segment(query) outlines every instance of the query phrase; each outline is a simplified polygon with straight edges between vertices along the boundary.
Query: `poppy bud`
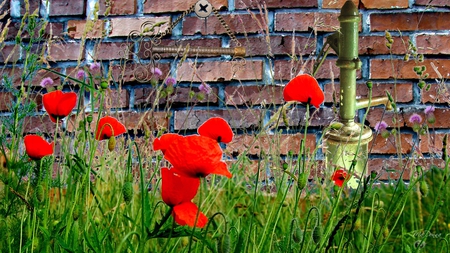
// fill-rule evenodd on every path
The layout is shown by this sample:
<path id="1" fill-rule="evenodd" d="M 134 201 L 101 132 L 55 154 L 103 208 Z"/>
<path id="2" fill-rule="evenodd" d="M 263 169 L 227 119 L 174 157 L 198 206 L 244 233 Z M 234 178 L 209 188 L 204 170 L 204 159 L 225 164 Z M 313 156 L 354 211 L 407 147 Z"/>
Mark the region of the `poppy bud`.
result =
<path id="1" fill-rule="evenodd" d="M 218 253 L 227 253 L 231 252 L 231 248 L 230 237 L 228 233 L 221 235 L 218 241 L 217 250 Z"/>
<path id="2" fill-rule="evenodd" d="M 305 173 L 303 172 L 298 175 L 298 180 L 297 185 L 299 189 L 299 190 L 303 190 L 305 187 L 308 181 L 308 175 Z"/>
<path id="3" fill-rule="evenodd" d="M 123 185 L 122 190 L 122 192 L 125 202 L 129 203 L 132 199 L 133 195 L 133 186 L 131 182 L 127 182 Z"/>
<path id="4" fill-rule="evenodd" d="M 303 236 L 303 232 L 301 228 L 297 227 L 294 232 L 292 236 L 293 236 L 293 238 L 294 242 L 298 243 L 302 240 Z"/>
<path id="5" fill-rule="evenodd" d="M 427 184 L 425 180 L 421 180 L 420 182 L 419 189 L 422 195 L 425 196 L 428 194 L 429 190 L 428 184 Z"/>
<path id="6" fill-rule="evenodd" d="M 44 200 L 45 196 L 44 189 L 42 185 L 40 184 L 38 185 L 37 186 L 35 190 L 35 194 L 36 198 L 39 202 L 42 202 Z"/>
<path id="7" fill-rule="evenodd" d="M 86 119 L 88 123 L 91 123 L 93 121 L 93 117 L 90 113 L 89 115 L 87 115 Z"/>
<path id="8" fill-rule="evenodd" d="M 116 145 L 115 137 L 113 136 L 111 136 L 108 141 L 108 148 L 110 152 L 111 150 L 111 153 L 114 149 Z"/>
<path id="9" fill-rule="evenodd" d="M 314 242 L 317 243 L 319 243 L 321 239 L 322 235 L 322 231 L 320 226 L 316 226 L 313 231 L 312 237 Z"/>

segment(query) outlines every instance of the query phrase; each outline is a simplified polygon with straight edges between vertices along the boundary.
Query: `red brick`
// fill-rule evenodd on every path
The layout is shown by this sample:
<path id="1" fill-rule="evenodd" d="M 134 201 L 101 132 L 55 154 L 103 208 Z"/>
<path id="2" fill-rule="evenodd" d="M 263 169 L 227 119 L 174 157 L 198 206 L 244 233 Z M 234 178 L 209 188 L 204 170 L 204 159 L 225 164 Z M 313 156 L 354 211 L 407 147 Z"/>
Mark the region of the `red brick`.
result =
<path id="1" fill-rule="evenodd" d="M 120 83 L 135 82 L 135 81 L 148 83 L 152 76 L 149 70 L 155 66 L 152 64 L 140 64 L 128 63 L 124 65 L 112 65 L 111 68 L 112 76 L 115 81 Z M 162 81 L 170 72 L 170 65 L 165 63 L 163 64 L 157 64 L 156 67 L 160 69 L 163 74 L 159 80 Z"/>
<path id="2" fill-rule="evenodd" d="M 61 84 L 61 76 L 57 74 L 44 70 L 40 70 L 34 75 L 31 84 L 33 86 L 39 86 L 43 78 L 50 77 L 53 81 L 53 87 L 57 86 Z M 61 73 L 61 68 L 52 68 L 52 70 L 57 72 L 60 73 Z"/>
<path id="3" fill-rule="evenodd" d="M 85 34 L 86 38 L 102 38 L 104 29 L 104 20 L 96 20 L 95 22 L 88 20 L 69 20 L 67 24 L 67 31 L 70 38 L 77 39 L 81 39 Z M 92 26 L 92 27 L 93 28 L 89 29 L 88 28 Z"/>
<path id="4" fill-rule="evenodd" d="M 450 109 L 436 108 L 435 109 L 434 113 L 436 120 L 437 121 L 433 124 L 427 124 L 431 127 L 436 128 L 450 128 L 450 121 L 448 120 L 450 117 Z M 425 123 L 425 119 L 426 119 L 424 112 L 424 108 L 422 109 L 409 110 L 404 113 L 404 115 L 406 126 L 411 127 L 413 126 L 413 124 L 409 122 L 409 119 L 412 114 L 415 113 L 419 114 L 422 118 L 422 123 Z"/>
<path id="5" fill-rule="evenodd" d="M 387 49 L 386 42 L 386 38 L 383 36 L 360 36 L 359 39 L 359 50 L 358 55 L 374 55 L 391 54 L 389 53 L 403 55 L 407 53 L 408 49 L 408 44 L 409 38 L 406 36 L 401 37 L 397 36 L 392 36 L 393 42 L 390 52 L 388 48 Z"/>
<path id="6" fill-rule="evenodd" d="M 80 43 L 68 42 L 64 42 L 66 43 L 54 43 L 50 46 L 48 54 L 48 60 L 57 62 L 58 61 L 71 61 L 80 60 L 84 59 L 84 51 Z"/>
<path id="7" fill-rule="evenodd" d="M 120 90 L 114 89 L 108 89 L 105 93 L 104 108 L 107 110 L 113 108 L 125 108 L 129 107 L 130 95 L 129 91 L 124 89 L 118 89 Z"/>
<path id="8" fill-rule="evenodd" d="M 9 111 L 9 107 L 11 106 L 13 101 L 14 101 L 14 96 L 9 92 L 0 92 L 0 111 Z"/>
<path id="9" fill-rule="evenodd" d="M 161 17 L 150 17 L 124 18 L 120 17 L 111 18 L 110 23 L 111 30 L 108 36 L 111 37 L 128 37 L 132 33 L 141 36 L 145 33 L 148 34 L 152 34 L 156 33 L 157 34 L 166 30 L 169 26 L 171 19 L 169 16 L 163 16 Z M 162 22 L 166 22 L 159 27 L 153 27 L 156 23 L 157 24 Z M 154 28 L 154 32 L 146 31 L 152 28 Z M 142 25 L 145 23 L 146 24 L 143 28 Z"/>
<path id="10" fill-rule="evenodd" d="M 268 38 L 266 36 L 248 37 L 238 40 L 242 46 L 246 48 L 246 57 L 250 56 L 275 55 L 309 55 L 315 51 L 314 40 L 308 37 L 298 36 L 280 36 L 271 36 Z M 236 43 L 231 43 L 232 47 L 236 46 Z M 267 38 L 269 41 L 267 43 Z"/>
<path id="11" fill-rule="evenodd" d="M 36 12 L 39 14 L 40 4 L 41 1 L 39 0 L 29 0 L 29 8 L 28 13 L 30 14 Z M 18 1 L 20 4 L 20 14 L 23 15 L 27 12 L 25 2 L 25 0 L 20 0 Z"/>
<path id="12" fill-rule="evenodd" d="M 438 54 L 446 55 L 450 54 L 450 37 L 447 35 L 421 34 L 423 35 L 417 35 L 416 40 L 418 53 L 425 54 L 435 54 L 440 55 Z"/>
<path id="13" fill-rule="evenodd" d="M 405 119 L 402 113 L 396 113 L 392 111 L 385 111 L 385 108 L 381 108 L 381 107 L 374 108 L 372 107 L 369 111 L 368 115 L 366 120 L 369 122 L 370 127 L 374 128 L 376 124 L 377 123 L 381 120 L 385 121 L 388 125 L 388 128 L 399 127 L 403 127 L 405 124 Z M 395 124 L 394 122 L 395 119 Z"/>
<path id="14" fill-rule="evenodd" d="M 336 120 L 337 116 L 334 112 L 332 108 L 321 108 L 317 110 L 310 108 L 310 118 L 308 122 L 308 126 L 313 127 L 327 126 L 334 120 Z M 291 127 L 304 126 L 305 124 L 306 108 L 304 107 L 302 108 L 296 107 L 292 109 L 289 109 L 286 113 L 288 120 L 289 126 Z M 281 126 L 285 126 L 284 121 L 281 121 L 279 125 Z M 270 115 L 273 116 L 274 112 Z"/>
<path id="15" fill-rule="evenodd" d="M 93 54 L 97 60 L 102 60 L 125 59 L 130 59 L 132 55 L 133 51 L 133 45 L 132 43 L 120 42 L 102 42 L 95 45 Z"/>
<path id="16" fill-rule="evenodd" d="M 371 154 L 397 154 L 398 148 L 399 143 L 395 136 L 391 135 L 391 136 L 387 138 L 383 138 L 381 135 L 377 135 L 368 145 Z M 400 138 L 401 148 L 400 153 L 405 154 L 410 153 L 412 148 L 413 143 L 412 134 L 401 134 L 401 140 Z"/>
<path id="17" fill-rule="evenodd" d="M 56 124 L 51 121 L 48 116 L 48 114 L 45 114 L 41 116 L 30 116 L 25 118 L 24 121 L 23 130 L 25 134 L 28 133 L 42 133 L 51 134 L 55 132 L 55 130 Z"/>
<path id="18" fill-rule="evenodd" d="M 283 155 L 287 155 L 289 151 L 295 153 L 299 153 L 300 141 L 304 139 L 304 134 L 297 134 L 281 135 L 275 134 L 277 135 L 262 135 L 257 138 L 253 135 L 241 135 L 235 136 L 233 140 L 229 143 L 228 143 L 224 152 L 236 156 L 244 153 L 244 151 L 246 155 L 260 155 L 261 150 L 262 151 L 267 154 L 267 152 L 274 152 Z M 316 147 L 316 136 L 313 134 L 308 134 L 306 140 L 306 147 L 311 150 L 314 150 Z"/>
<path id="19" fill-rule="evenodd" d="M 99 14 L 101 15 L 105 15 L 105 11 L 109 8 L 107 15 L 127 15 L 136 14 L 137 4 L 136 0 L 110 0 L 110 6 L 106 6 L 106 1 L 108 0 L 99 0 Z"/>
<path id="20" fill-rule="evenodd" d="M 362 0 L 361 7 L 359 8 L 376 9 L 389 9 L 404 8 L 408 8 L 409 6 L 409 1 L 407 0 L 385 0 L 381 1 L 377 0 Z"/>
<path id="21" fill-rule="evenodd" d="M 239 110 L 241 109 L 228 109 L 226 110 L 191 110 L 175 111 L 175 119 L 174 126 L 175 130 L 191 130 L 196 129 L 204 122 L 208 119 L 212 117 L 221 117 L 227 121 L 232 128 L 258 128 L 262 116 L 261 114 L 261 110 L 253 109 Z"/>
<path id="22" fill-rule="evenodd" d="M 10 63 L 18 61 L 20 58 L 20 51 L 22 51 L 21 47 L 17 45 L 5 45 L 2 49 L 0 53 L 0 62 L 5 63 Z"/>
<path id="23" fill-rule="evenodd" d="M 429 153 L 436 154 L 442 157 L 443 141 L 445 134 L 441 133 L 431 133 L 429 134 L 420 136 L 420 140 L 419 151 L 422 153 Z M 448 145 L 447 148 L 447 152 L 450 152 L 450 145 Z"/>
<path id="24" fill-rule="evenodd" d="M 147 131 L 145 130 L 153 131 L 157 131 L 163 129 L 168 129 L 169 125 L 169 118 L 167 112 L 161 112 L 147 111 L 143 113 L 131 112 L 125 112 L 121 113 L 119 117 L 125 125 L 128 130 L 135 130 Z"/>
<path id="25" fill-rule="evenodd" d="M 186 40 L 179 41 L 167 39 L 161 40 L 161 43 L 157 45 L 150 44 L 150 41 L 144 41 L 140 42 L 139 47 L 138 56 L 142 59 L 149 59 L 152 55 L 152 51 L 149 49 L 153 46 L 168 46 L 177 48 L 180 52 L 179 55 L 196 56 L 191 50 L 186 54 L 182 51 L 187 47 L 191 48 L 202 47 L 217 48 L 221 47 L 221 39 L 216 39 L 202 38 L 204 39 Z M 159 56 L 163 58 L 172 57 L 178 54 L 160 53 Z M 210 55 L 201 55 L 202 57 L 217 56 L 212 54 Z M 156 58 L 155 54 L 153 57 Z"/>
<path id="26" fill-rule="evenodd" d="M 220 82 L 234 80 L 262 80 L 263 65 L 263 61 L 249 61 L 242 62 L 231 61 L 223 62 L 216 61 L 196 63 L 195 70 L 192 62 L 183 62 L 178 69 L 177 77 L 179 81 L 198 82 L 202 81 L 207 82 Z"/>
<path id="27" fill-rule="evenodd" d="M 368 167 L 369 171 L 375 171 L 380 178 L 380 180 L 397 180 L 402 176 L 402 180 L 410 180 L 410 170 L 404 165 L 409 161 L 404 158 L 400 164 L 399 158 L 391 157 L 389 159 L 383 158 L 373 158 L 369 159 L 368 163 Z M 400 173 L 403 171 L 403 174 Z"/>
<path id="28" fill-rule="evenodd" d="M 79 15 L 84 15 L 85 11 L 85 0 L 73 0 L 69 1 L 63 0 L 49 0 L 48 5 L 49 3 L 49 16 Z"/>
<path id="29" fill-rule="evenodd" d="M 264 9 L 264 7 L 271 8 L 288 8 L 309 7 L 317 7 L 317 0 L 299 0 L 291 1 L 269 0 L 263 1 L 247 0 L 234 0 L 235 4 L 235 8 L 238 9 L 259 8 Z"/>
<path id="30" fill-rule="evenodd" d="M 438 103 L 445 104 L 449 103 L 450 99 L 450 92 L 446 86 L 445 85 L 431 84 L 431 86 L 429 90 L 423 89 L 422 91 L 421 102 L 424 103 Z"/>
<path id="31" fill-rule="evenodd" d="M 373 83 L 372 94 L 373 97 L 386 96 L 386 91 L 388 91 L 392 96 L 396 98 L 396 102 L 406 103 L 407 102 L 412 102 L 413 98 L 413 83 L 399 83 L 395 84 L 391 83 Z M 333 102 L 333 92 L 337 93 L 336 94 L 336 101 L 339 102 L 340 86 L 338 83 L 333 86 L 330 82 L 324 86 L 325 102 Z M 368 89 L 366 83 L 357 83 L 356 96 L 358 98 L 368 98 Z"/>
<path id="32" fill-rule="evenodd" d="M 280 104 L 284 103 L 283 96 L 283 87 L 279 86 L 272 86 L 267 85 L 263 86 L 225 86 L 225 103 L 228 105 L 237 106 L 244 105 L 248 106 L 257 105 L 265 105 Z"/>
<path id="33" fill-rule="evenodd" d="M 309 31 L 315 28 L 319 31 L 332 32 L 338 30 L 340 26 L 338 19 L 339 13 L 306 12 L 298 13 L 289 13 L 281 12 L 275 14 L 275 26 L 274 30 L 280 32 L 285 31 L 289 31 L 304 32 Z M 359 30 L 361 30 L 361 22 L 359 22 Z"/>
<path id="34" fill-rule="evenodd" d="M 383 31 L 387 30 L 396 31 L 398 30 L 403 31 L 430 30 L 450 30 L 450 12 L 421 12 L 419 13 L 400 13 L 378 14 L 378 13 L 370 15 L 370 21 L 371 31 Z"/>
<path id="35" fill-rule="evenodd" d="M 41 37 L 42 38 L 50 39 L 50 38 L 54 39 L 57 37 L 61 37 L 64 35 L 63 32 L 63 23 L 58 23 L 50 22 L 52 23 L 47 23 L 47 25 Z M 9 26 L 8 27 L 8 31 L 5 40 L 15 40 L 15 37 L 18 35 L 21 24 L 20 22 L 11 22 Z M 26 32 L 26 27 L 25 25 L 19 36 L 23 39 L 27 39 L 31 37 L 27 30 Z M 40 37 L 39 36 L 39 32 L 42 27 L 43 26 L 38 26 L 34 31 L 34 38 Z"/>
<path id="36" fill-rule="evenodd" d="M 331 9 L 341 9 L 343 5 L 344 5 L 347 0 L 323 0 L 322 4 L 322 8 Z M 354 6 L 358 6 L 358 5 L 360 1 L 358 0 L 352 0 L 352 2 L 356 5 Z"/>
<path id="37" fill-rule="evenodd" d="M 206 19 L 206 21 L 195 16 L 190 17 L 186 17 L 183 23 L 183 27 L 182 31 L 183 35 L 192 35 L 199 34 L 203 35 L 222 34 L 227 34 L 226 30 L 215 16 L 211 16 Z M 225 15 L 222 15 L 225 22 L 232 32 L 236 34 L 251 33 L 256 33 L 261 31 L 267 27 L 260 27 L 259 23 L 260 24 L 265 22 L 261 20 L 262 16 L 258 14 L 253 17 L 249 14 L 229 14 Z"/>
<path id="38" fill-rule="evenodd" d="M 313 62 L 309 61 L 305 66 L 304 62 L 293 62 L 285 60 L 274 60 L 274 80 L 289 80 L 299 74 L 301 70 L 305 73 L 312 74 L 313 70 Z M 335 78 L 339 78 L 340 74 L 340 69 L 336 65 L 336 59 L 326 59 L 322 65 L 317 72 L 318 73 L 314 76 L 318 79 L 329 79 L 333 76 Z M 357 79 L 361 78 L 361 71 L 357 69 Z"/>
<path id="39" fill-rule="evenodd" d="M 436 6 L 437 7 L 450 7 L 450 2 L 447 1 L 449 0 L 432 0 L 434 1 L 426 0 L 415 0 L 415 5 L 424 5 L 428 7 Z"/>
<path id="40" fill-rule="evenodd" d="M 197 95 L 193 98 L 189 95 L 191 91 L 197 93 L 199 92 L 198 88 L 194 88 L 174 87 L 174 93 L 168 98 L 161 98 L 156 102 L 156 94 L 154 88 L 141 88 L 135 89 L 134 98 L 134 103 L 135 107 L 142 108 L 150 108 L 157 102 L 158 105 L 167 105 L 175 106 L 172 104 L 181 105 L 189 105 L 195 103 L 196 105 L 205 104 L 217 104 L 218 100 L 218 89 L 214 87 L 209 95 L 204 95 L 204 98 L 202 100 L 198 100 Z"/>
<path id="41" fill-rule="evenodd" d="M 196 1 L 176 0 L 155 0 L 151 1 L 144 1 L 144 13 L 153 13 L 174 12 L 182 12 L 187 11 L 190 7 L 196 3 Z M 228 0 L 209 0 L 209 3 L 213 5 L 215 9 L 220 10 L 228 8 Z M 210 14 L 213 15 L 215 14 Z"/>
<path id="42" fill-rule="evenodd" d="M 406 62 L 402 60 L 398 59 L 370 59 L 370 79 L 389 79 L 393 78 L 402 79 L 419 79 L 418 75 L 413 71 L 414 66 L 420 66 L 424 65 L 426 69 L 425 73 L 428 73 L 429 75 L 428 79 L 433 79 L 438 78 L 438 76 L 431 66 L 431 62 L 435 65 L 442 74 L 450 73 L 450 60 L 446 59 L 425 59 L 424 62 L 419 62 L 417 63 L 412 60 Z"/>

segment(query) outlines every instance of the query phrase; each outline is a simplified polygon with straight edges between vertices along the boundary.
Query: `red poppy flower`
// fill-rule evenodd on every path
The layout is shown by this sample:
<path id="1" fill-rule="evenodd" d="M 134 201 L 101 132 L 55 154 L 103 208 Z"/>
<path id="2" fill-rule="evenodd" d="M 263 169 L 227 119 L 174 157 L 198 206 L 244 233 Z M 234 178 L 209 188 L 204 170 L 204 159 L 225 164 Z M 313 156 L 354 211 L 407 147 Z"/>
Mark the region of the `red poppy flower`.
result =
<path id="1" fill-rule="evenodd" d="M 75 106 L 77 101 L 77 96 L 75 92 L 69 92 L 65 93 L 59 90 L 56 90 L 43 95 L 43 104 L 46 111 L 47 111 L 52 122 L 56 123 L 58 119 L 60 120 L 69 115 Z"/>
<path id="2" fill-rule="evenodd" d="M 162 197 L 164 202 L 168 205 L 173 207 L 180 204 L 186 202 L 190 202 L 194 198 L 197 193 L 200 183 L 200 179 L 196 178 L 183 176 L 177 173 L 176 169 L 161 168 L 162 188 Z"/>
<path id="3" fill-rule="evenodd" d="M 223 119 L 219 117 L 213 117 L 204 122 L 198 129 L 198 134 L 202 136 L 209 137 L 219 142 L 228 143 L 232 141 L 233 137 L 233 133 L 231 128 L 227 122 Z"/>
<path id="4" fill-rule="evenodd" d="M 179 138 L 184 138 L 184 137 L 178 134 L 170 133 L 165 133 L 167 134 L 163 134 L 161 137 L 154 139 L 153 144 L 153 150 L 158 151 L 156 150 L 161 150 L 163 153 L 164 154 L 169 145 L 175 140 Z"/>
<path id="5" fill-rule="evenodd" d="M 24 142 L 27 155 L 33 160 L 39 160 L 43 158 L 45 156 L 54 154 L 53 153 L 53 142 L 49 143 L 44 139 L 40 136 L 36 135 L 26 135 L 24 138 Z"/>
<path id="6" fill-rule="evenodd" d="M 350 179 L 350 175 L 346 174 L 348 173 L 341 169 L 335 171 L 332 177 L 332 179 L 337 186 L 342 187 L 344 182 Z"/>
<path id="7" fill-rule="evenodd" d="M 194 203 L 190 202 L 185 202 L 181 204 L 173 207 L 173 210 L 172 214 L 174 218 L 176 223 L 182 226 L 187 225 L 191 227 L 195 227 L 202 228 L 207 224 L 208 220 L 208 218 L 201 212 L 199 212 L 198 208 Z M 197 221 L 196 223 L 194 222 Z"/>
<path id="8" fill-rule="evenodd" d="M 315 78 L 307 74 L 301 74 L 296 77 L 289 82 L 285 87 L 283 92 L 284 100 L 289 102 L 290 101 L 297 101 L 303 103 L 309 103 L 317 108 L 323 103 L 324 99 L 324 94 Z"/>
<path id="9" fill-rule="evenodd" d="M 106 116 L 102 118 L 101 118 L 98 123 L 98 127 L 96 133 L 96 139 L 99 140 L 109 139 L 112 136 L 117 136 L 122 134 L 126 132 L 126 130 L 125 126 L 116 119 L 114 117 Z"/>
<path id="10" fill-rule="evenodd" d="M 228 170 L 226 163 L 221 160 L 223 153 L 217 141 L 207 137 L 196 135 L 192 135 L 181 138 L 175 138 L 167 147 L 164 154 L 164 158 L 169 161 L 172 165 L 180 174 L 191 177 L 204 177 L 210 174 L 224 175 L 231 179 L 232 175 Z"/>

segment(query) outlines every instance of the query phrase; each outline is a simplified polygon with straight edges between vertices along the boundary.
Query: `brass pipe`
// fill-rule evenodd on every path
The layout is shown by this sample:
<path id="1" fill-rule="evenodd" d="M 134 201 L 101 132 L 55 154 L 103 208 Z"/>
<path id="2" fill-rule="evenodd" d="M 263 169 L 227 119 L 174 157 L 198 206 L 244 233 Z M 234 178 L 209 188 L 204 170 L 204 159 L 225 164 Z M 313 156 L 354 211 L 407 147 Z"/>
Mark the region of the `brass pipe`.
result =
<path id="1" fill-rule="evenodd" d="M 384 105 L 386 106 L 386 110 L 392 110 L 393 108 L 387 96 L 382 96 L 378 97 L 372 97 L 372 98 L 369 105 L 369 98 L 365 98 L 357 99 L 356 102 L 356 108 L 357 110 L 371 107 L 371 106 Z"/>
<path id="2" fill-rule="evenodd" d="M 245 57 L 246 51 L 244 47 L 227 48 L 217 47 L 183 47 L 163 46 L 153 46 L 151 50 L 154 53 L 173 53 L 182 54 L 186 53 L 204 55 L 218 55 L 216 56 L 225 55 L 230 55 L 236 57 Z"/>

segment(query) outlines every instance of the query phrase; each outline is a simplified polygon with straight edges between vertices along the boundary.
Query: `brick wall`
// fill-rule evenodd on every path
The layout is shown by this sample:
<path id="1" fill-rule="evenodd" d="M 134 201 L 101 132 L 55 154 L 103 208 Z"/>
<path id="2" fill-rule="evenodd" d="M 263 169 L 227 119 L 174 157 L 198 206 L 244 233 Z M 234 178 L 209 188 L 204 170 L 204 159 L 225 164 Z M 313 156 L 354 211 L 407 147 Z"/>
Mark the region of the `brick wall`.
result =
<path id="1" fill-rule="evenodd" d="M 34 12 L 49 23 L 44 32 L 47 42 L 34 46 L 44 51 L 42 61 L 63 74 L 74 76 L 77 69 L 93 62 L 101 62 L 103 71 L 114 79 L 105 102 L 107 110 L 121 118 L 133 134 L 138 137 L 146 132 L 166 129 L 173 131 L 191 133 L 208 117 L 218 115 L 228 120 L 238 135 L 226 149 L 228 154 L 236 156 L 249 146 L 251 155 L 258 155 L 260 148 L 279 145 L 282 156 L 290 150 L 296 151 L 300 137 L 297 132 L 306 110 L 301 106 L 290 112 L 289 128 L 276 142 L 267 136 L 251 144 L 253 132 L 274 113 L 274 109 L 282 104 L 282 86 L 304 67 L 304 72 L 310 72 L 314 55 L 318 54 L 326 38 L 339 26 L 338 15 L 344 0 L 294 0 L 290 1 L 210 0 L 214 7 L 219 10 L 224 20 L 238 40 L 231 39 L 215 15 L 201 20 L 191 12 L 170 33 L 161 39 L 161 45 L 181 45 L 215 47 L 230 47 L 240 44 L 248 51 L 244 62 L 227 56 L 190 56 L 186 58 L 163 53 L 155 65 L 163 71 L 162 79 L 168 75 L 176 76 L 178 81 L 172 97 L 155 102 L 155 90 L 149 82 L 139 82 L 139 74 L 152 63 L 143 41 L 133 40 L 128 37 L 132 30 L 139 31 L 145 22 L 167 22 L 159 29 L 164 30 L 196 1 L 182 0 L 86 0 L 49 0 L 47 5 L 36 0 L 29 0 L 29 14 Z M 385 112 L 382 106 L 370 109 L 366 123 L 373 128 L 382 115 L 390 127 L 399 127 L 402 133 L 400 150 L 406 157 L 414 148 L 427 162 L 440 163 L 433 155 L 440 152 L 442 135 L 450 129 L 449 95 L 445 81 L 450 71 L 450 9 L 448 0 L 362 0 L 353 2 L 359 7 L 361 15 L 359 53 L 363 66 L 357 75 L 357 95 L 363 97 L 367 95 L 366 80 L 374 81 L 374 96 L 384 95 L 386 90 L 395 95 L 399 113 Z M 331 53 L 316 76 L 327 95 L 325 104 L 313 115 L 307 145 L 311 149 L 317 147 L 323 128 L 336 118 L 332 93 L 339 90 L 339 70 L 335 64 L 337 56 Z M 24 52 L 16 43 L 21 19 L 26 11 L 24 0 L 8 0 L 3 9 L 11 12 L 3 20 L 2 29 L 8 18 L 12 18 L 1 55 L 2 73 L 13 77 L 15 83 L 20 84 L 20 69 L 24 67 Z M 42 113 L 40 81 L 43 77 L 51 77 L 57 86 L 64 82 L 66 89 L 78 89 L 73 84 L 53 73 L 39 72 L 27 85 L 30 99 L 34 99 L 38 104 L 37 116 L 27 120 L 26 132 L 51 131 L 52 126 L 38 119 Z M 396 168 L 396 162 L 390 158 L 396 156 L 395 140 L 377 137 L 374 142 L 370 164 L 372 169 Z M 437 121 L 430 129 L 431 135 L 419 136 L 413 132 L 408 119 L 413 112 L 423 115 L 424 107 L 434 104 Z M 428 76 L 424 79 L 430 86 L 429 90 L 418 88 L 419 78 L 412 68 L 417 65 L 425 65 Z M 4 89 L 0 89 L 0 115 L 8 116 L 8 102 L 15 98 Z M 404 60 L 405 54 L 410 53 L 409 40 L 417 49 L 417 54 L 424 54 L 424 61 Z M 197 96 L 202 81 L 212 86 L 212 93 L 206 96 Z M 394 41 L 390 51 L 386 46 L 385 30 L 390 32 Z M 21 34 L 22 41 L 29 41 L 29 35 Z M 324 159 L 321 151 L 315 156 L 319 160 Z M 357 116 L 362 117 L 365 110 L 360 110 Z M 433 69 L 435 65 L 443 79 Z"/>

